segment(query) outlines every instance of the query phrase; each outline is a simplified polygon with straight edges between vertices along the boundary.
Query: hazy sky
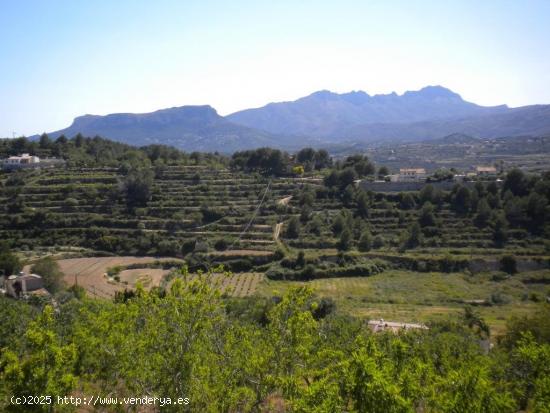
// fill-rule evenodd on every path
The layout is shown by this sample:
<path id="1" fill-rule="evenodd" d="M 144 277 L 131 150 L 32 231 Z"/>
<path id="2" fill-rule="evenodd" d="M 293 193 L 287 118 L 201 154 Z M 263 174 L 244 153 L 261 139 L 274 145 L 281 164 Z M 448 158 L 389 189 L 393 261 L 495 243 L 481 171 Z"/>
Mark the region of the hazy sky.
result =
<path id="1" fill-rule="evenodd" d="M 75 116 L 88 113 L 147 112 L 162 108 L 192 104 L 210 104 L 224 115 L 240 109 L 261 106 L 271 101 L 292 100 L 320 89 L 342 92 L 361 89 L 371 94 L 416 90 L 426 85 L 441 84 L 462 95 L 466 99 L 483 105 L 506 104 L 513 106 L 550 102 L 550 1 L 478 1 L 368 1 L 305 1 L 301 0 L 241 1 L 84 0 L 54 1 L 0 0 L 0 136 L 38 133 L 67 127 Z"/>

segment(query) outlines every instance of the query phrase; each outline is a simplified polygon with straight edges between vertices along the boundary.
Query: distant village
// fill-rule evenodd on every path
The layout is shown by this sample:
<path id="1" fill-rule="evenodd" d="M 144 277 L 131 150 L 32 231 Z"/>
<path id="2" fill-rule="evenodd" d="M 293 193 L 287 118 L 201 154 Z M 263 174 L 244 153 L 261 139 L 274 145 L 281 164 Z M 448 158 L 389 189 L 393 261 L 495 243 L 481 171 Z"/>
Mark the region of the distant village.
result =
<path id="1" fill-rule="evenodd" d="M 462 173 L 449 171 L 446 176 L 438 176 L 436 172 L 430 176 L 424 168 L 400 168 L 398 173 L 387 175 L 376 180 L 361 179 L 356 182 L 359 186 L 366 190 L 385 192 L 416 191 L 428 184 L 443 190 L 450 190 L 455 184 L 460 183 L 468 186 L 479 180 L 493 180 L 500 182 L 499 176 L 500 174 L 496 167 L 492 166 L 476 166 L 470 171 Z"/>

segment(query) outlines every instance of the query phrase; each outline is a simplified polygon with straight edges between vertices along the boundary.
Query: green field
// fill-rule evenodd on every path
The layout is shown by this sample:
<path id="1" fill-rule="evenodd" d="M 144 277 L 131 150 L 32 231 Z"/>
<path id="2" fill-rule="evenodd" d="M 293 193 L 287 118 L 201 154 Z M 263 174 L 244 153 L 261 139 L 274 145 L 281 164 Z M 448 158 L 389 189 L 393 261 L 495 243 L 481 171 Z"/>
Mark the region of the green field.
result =
<path id="1" fill-rule="evenodd" d="M 550 270 L 523 273 L 521 276 L 511 277 L 502 281 L 491 281 L 491 274 L 481 274 L 474 276 L 458 273 L 447 274 L 437 273 L 422 273 L 398 270 L 391 270 L 381 274 L 365 277 L 349 277 L 322 279 L 310 281 L 280 281 L 266 280 L 260 286 L 258 293 L 269 296 L 283 293 L 293 286 L 300 285 L 309 285 L 319 297 L 332 297 L 341 311 L 363 318 L 383 318 L 389 320 L 407 322 L 426 322 L 460 317 L 468 300 L 485 300 L 492 305 L 481 305 L 476 308 L 493 329 L 493 333 L 497 335 L 503 331 L 507 319 L 512 315 L 520 315 L 531 311 L 537 307 L 537 303 L 532 300 L 540 300 L 543 294 L 550 294 L 550 286 L 522 283 L 522 279 L 537 276 L 550 280 Z M 491 297 L 502 300 L 502 304 L 491 303 Z"/>

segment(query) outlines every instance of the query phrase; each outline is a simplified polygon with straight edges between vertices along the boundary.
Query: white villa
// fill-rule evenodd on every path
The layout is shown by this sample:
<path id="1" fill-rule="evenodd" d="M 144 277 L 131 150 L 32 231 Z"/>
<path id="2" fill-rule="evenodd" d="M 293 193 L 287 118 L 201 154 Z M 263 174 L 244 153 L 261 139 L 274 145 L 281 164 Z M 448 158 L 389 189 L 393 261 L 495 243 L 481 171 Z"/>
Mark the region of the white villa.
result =
<path id="1" fill-rule="evenodd" d="M 14 168 L 26 167 L 35 166 L 40 163 L 40 158 L 37 156 L 32 156 L 27 153 L 25 153 L 18 156 L 12 156 L 3 160 L 3 167 L 7 169 Z"/>
<path id="2" fill-rule="evenodd" d="M 424 168 L 401 168 L 398 173 L 400 174 L 390 175 L 390 181 L 395 182 L 417 182 L 425 180 L 427 175 Z"/>
<path id="3" fill-rule="evenodd" d="M 478 176 L 493 177 L 497 175 L 497 171 L 495 167 L 493 166 L 477 166 L 475 169 L 476 175 Z"/>

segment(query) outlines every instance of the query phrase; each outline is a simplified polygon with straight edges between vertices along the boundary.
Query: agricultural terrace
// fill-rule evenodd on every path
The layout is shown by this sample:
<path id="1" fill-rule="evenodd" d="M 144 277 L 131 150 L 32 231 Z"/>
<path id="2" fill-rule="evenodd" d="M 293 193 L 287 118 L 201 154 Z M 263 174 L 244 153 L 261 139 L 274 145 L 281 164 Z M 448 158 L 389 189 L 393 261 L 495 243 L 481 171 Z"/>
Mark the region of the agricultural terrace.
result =
<path id="1" fill-rule="evenodd" d="M 270 295 L 293 283 L 312 282 L 322 295 L 334 297 L 341 308 L 353 314 L 368 317 L 398 318 L 404 321 L 427 321 L 448 313 L 455 314 L 470 303 L 480 303 L 493 325 L 503 325 L 507 314 L 516 309 L 527 310 L 546 299 L 550 278 L 547 272 L 550 252 L 547 205 L 550 194 L 548 177 L 528 176 L 519 171 L 511 171 L 503 182 L 479 182 L 469 187 L 457 185 L 452 191 L 441 191 L 427 185 L 422 191 L 406 193 L 368 193 L 353 184 L 356 179 L 373 173 L 374 169 L 364 158 L 356 156 L 329 169 L 301 171 L 296 174 L 280 174 L 231 166 L 227 163 L 189 161 L 146 168 L 134 176 L 123 168 L 68 166 L 64 168 L 2 175 L 0 234 L 21 252 L 48 250 L 61 246 L 87 249 L 88 253 L 177 258 L 185 260 L 192 274 L 223 263 L 237 277 L 229 290 L 238 297 L 256 293 Z M 151 287 L 163 284 L 167 274 L 159 272 L 122 271 L 117 278 L 95 279 L 88 287 L 105 288 L 107 297 L 120 288 L 131 287 L 139 281 Z M 96 275 L 115 265 L 113 261 L 106 266 L 99 264 Z M 434 285 L 447 289 L 441 294 L 433 294 Z M 74 270 L 64 268 L 67 279 L 74 278 Z M 390 284 L 380 290 L 373 287 L 379 282 Z M 140 191 L 148 196 L 139 200 Z M 422 281 L 429 274 L 430 283 Z"/>

